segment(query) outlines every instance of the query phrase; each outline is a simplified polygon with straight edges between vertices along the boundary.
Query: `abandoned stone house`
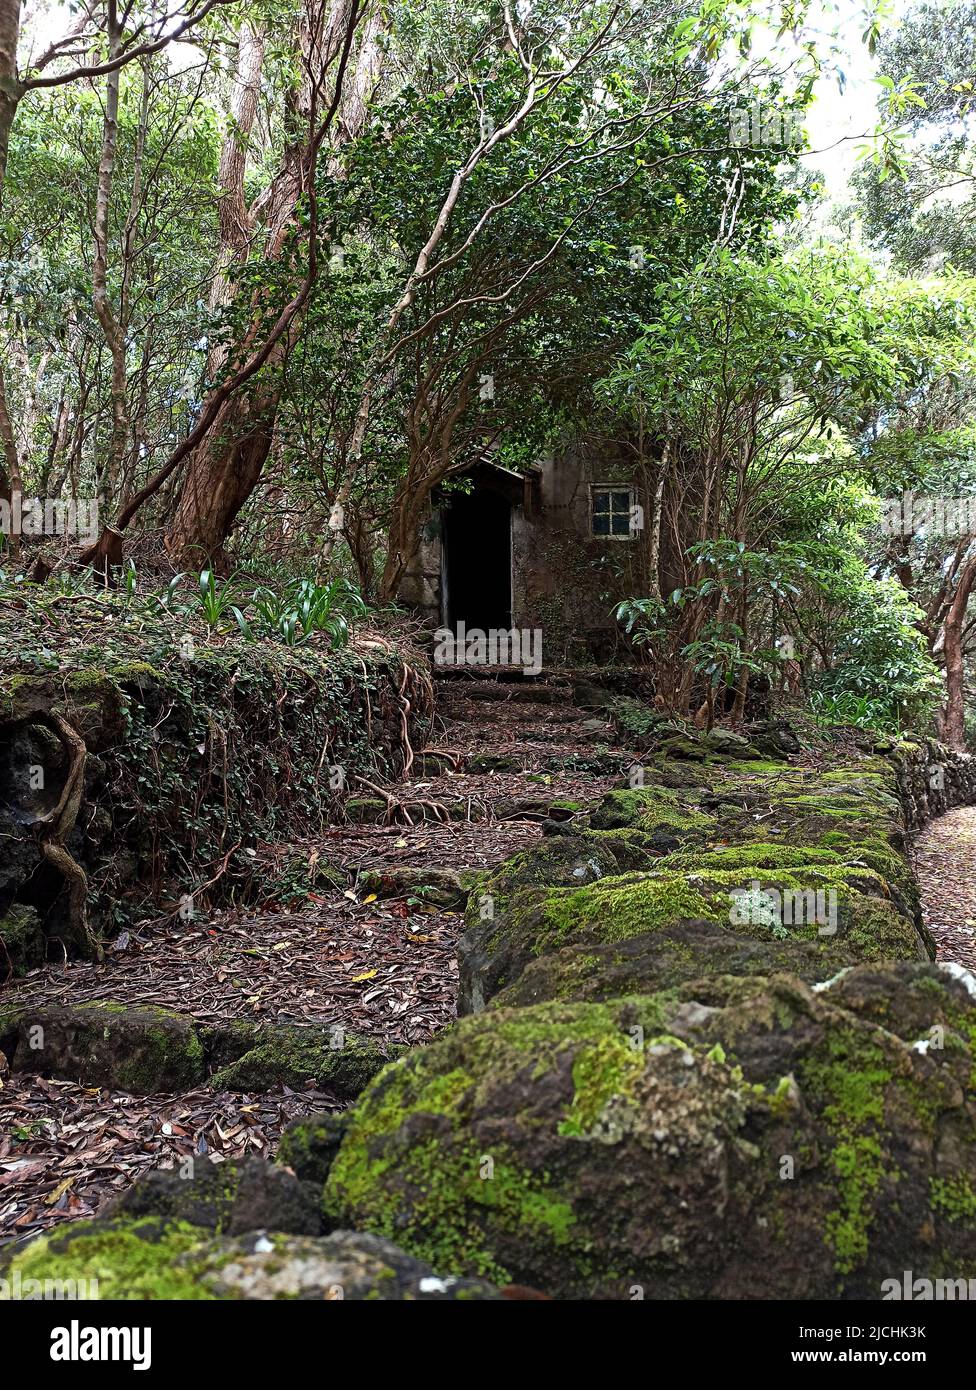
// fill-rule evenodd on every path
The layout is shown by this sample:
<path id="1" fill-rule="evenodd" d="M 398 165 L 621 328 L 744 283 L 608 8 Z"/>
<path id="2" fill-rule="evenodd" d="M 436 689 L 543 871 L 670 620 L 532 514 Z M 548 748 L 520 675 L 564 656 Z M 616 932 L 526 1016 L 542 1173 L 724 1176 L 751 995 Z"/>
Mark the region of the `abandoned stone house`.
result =
<path id="1" fill-rule="evenodd" d="M 608 658 L 619 641 L 612 610 L 621 598 L 638 593 L 647 542 L 643 521 L 647 505 L 633 468 L 617 447 L 571 447 L 547 457 L 522 474 L 490 461 L 478 465 L 465 476 L 465 489 L 443 489 L 433 494 L 416 553 L 401 582 L 399 600 L 423 615 L 432 629 L 441 628 L 541 630 L 546 665 Z"/>

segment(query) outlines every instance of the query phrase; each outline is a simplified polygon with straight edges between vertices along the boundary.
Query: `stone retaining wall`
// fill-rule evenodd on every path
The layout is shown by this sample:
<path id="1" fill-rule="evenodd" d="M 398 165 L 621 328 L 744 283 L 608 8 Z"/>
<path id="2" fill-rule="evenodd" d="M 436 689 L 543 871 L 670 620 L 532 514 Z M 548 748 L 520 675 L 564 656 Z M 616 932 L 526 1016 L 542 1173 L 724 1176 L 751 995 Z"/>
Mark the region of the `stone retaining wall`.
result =
<path id="1" fill-rule="evenodd" d="M 968 795 L 970 765 L 938 750 L 942 785 L 932 784 L 932 745 L 823 772 L 716 749 L 713 743 L 650 757 L 645 787 L 611 792 L 571 834 L 563 827 L 486 878 L 472 895 L 460 953 L 464 1018 L 442 1038 L 387 1067 L 363 1094 L 330 1152 L 324 1202 L 330 1223 L 375 1232 L 451 1272 L 534 1286 L 560 1298 L 882 1298 L 911 1269 L 916 1277 L 976 1279 L 976 980 L 935 963 L 905 853 L 909 826 Z"/>
<path id="2" fill-rule="evenodd" d="M 102 940 L 147 914 L 203 912 L 216 903 L 245 899 L 254 874 L 254 844 L 261 839 L 289 839 L 315 832 L 332 820 L 360 774 L 394 781 L 404 764 L 404 729 L 420 744 L 432 713 L 429 686 L 406 659 L 382 643 L 333 653 L 321 646 L 289 648 L 269 641 L 197 643 L 190 658 L 160 641 L 143 661 L 134 637 L 131 661 L 107 653 L 97 666 L 62 655 L 57 668 L 6 673 L 0 681 L 0 975 L 42 963 L 49 937 L 91 955 Z"/>

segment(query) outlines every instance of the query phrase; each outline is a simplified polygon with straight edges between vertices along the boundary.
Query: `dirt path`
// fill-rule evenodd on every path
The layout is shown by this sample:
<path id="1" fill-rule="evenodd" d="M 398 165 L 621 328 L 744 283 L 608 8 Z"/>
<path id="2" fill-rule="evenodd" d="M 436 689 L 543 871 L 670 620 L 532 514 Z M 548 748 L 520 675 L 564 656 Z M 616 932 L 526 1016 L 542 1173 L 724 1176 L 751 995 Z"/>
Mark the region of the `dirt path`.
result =
<path id="1" fill-rule="evenodd" d="M 50 964 L 4 992 L 9 1003 L 75 1003 L 97 999 L 169 1007 L 205 1022 L 238 1017 L 268 1023 L 334 1023 L 386 1045 L 418 1045 L 430 1040 L 456 1017 L 457 969 L 455 950 L 464 914 L 425 900 L 422 892 L 382 898 L 360 886 L 368 870 L 484 870 L 536 840 L 548 814 L 571 819 L 574 808 L 617 783 L 630 758 L 611 742 L 610 724 L 602 715 L 574 707 L 570 685 L 558 678 L 529 682 L 452 674 L 438 683 L 439 728 L 430 751 L 420 750 L 408 782 L 386 789 L 397 804 L 392 813 L 367 790 L 360 812 L 381 822 L 346 824 L 302 844 L 258 846 L 272 890 L 261 910 L 224 912 L 189 922 L 168 919 L 124 935 L 101 965 L 78 961 Z M 148 1167 L 192 1156 L 229 1157 L 248 1152 L 271 1154 L 283 1127 L 298 1115 L 339 1105 L 335 1098 L 312 1087 L 255 1095 L 206 1092 L 140 1096 L 25 1075 L 0 1078 L 0 1241 L 23 1238 L 65 1220 L 88 1216 Z M 316 872 L 325 865 L 333 877 L 319 883 Z"/>
<path id="2" fill-rule="evenodd" d="M 936 941 L 939 960 L 953 961 L 976 973 L 976 807 L 966 807 L 948 813 L 933 821 L 915 840 L 914 853 L 925 920 Z"/>

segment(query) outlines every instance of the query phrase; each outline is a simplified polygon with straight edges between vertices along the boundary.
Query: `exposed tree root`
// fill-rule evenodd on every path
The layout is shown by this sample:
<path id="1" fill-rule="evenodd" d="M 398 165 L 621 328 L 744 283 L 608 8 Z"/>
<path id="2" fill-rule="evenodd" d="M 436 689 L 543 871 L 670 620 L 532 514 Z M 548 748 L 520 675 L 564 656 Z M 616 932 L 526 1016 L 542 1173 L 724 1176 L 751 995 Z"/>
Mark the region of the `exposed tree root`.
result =
<path id="1" fill-rule="evenodd" d="M 465 755 L 458 750 L 433 746 L 425 746 L 420 751 L 420 756 L 435 756 L 443 758 L 451 763 L 452 771 L 458 771 L 464 760 Z"/>
<path id="2" fill-rule="evenodd" d="M 356 781 L 384 799 L 386 803 L 386 812 L 385 821 L 388 822 L 391 818 L 393 809 L 397 803 L 390 793 L 363 776 L 356 774 Z"/>
<path id="3" fill-rule="evenodd" d="M 399 817 L 405 824 L 412 826 L 416 823 L 411 813 L 419 811 L 422 819 L 426 819 L 425 812 L 430 811 L 434 820 L 446 822 L 450 820 L 449 810 L 442 802 L 419 798 L 400 800 L 383 788 L 358 774 L 356 779 L 359 783 L 383 798 L 386 804 L 386 810 L 383 823 L 387 825 L 391 824 Z"/>
<path id="4" fill-rule="evenodd" d="M 87 749 L 79 733 L 59 714 L 52 712 L 46 717 L 65 748 L 69 761 L 68 771 L 58 804 L 35 823 L 39 830 L 39 848 L 45 861 L 51 863 L 64 879 L 68 890 L 68 904 L 70 931 L 75 945 L 89 959 L 102 960 L 104 956 L 101 944 L 92 933 L 87 917 L 88 880 L 85 872 L 65 847 L 65 842 L 73 831 L 80 808 L 83 791 Z"/>

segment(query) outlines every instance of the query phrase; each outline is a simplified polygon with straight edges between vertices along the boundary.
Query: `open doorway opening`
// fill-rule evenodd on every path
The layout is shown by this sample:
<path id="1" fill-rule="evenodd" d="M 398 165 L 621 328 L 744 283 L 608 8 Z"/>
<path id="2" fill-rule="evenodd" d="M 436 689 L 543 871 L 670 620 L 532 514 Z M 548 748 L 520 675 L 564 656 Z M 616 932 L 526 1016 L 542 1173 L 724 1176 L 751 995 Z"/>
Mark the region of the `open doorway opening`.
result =
<path id="1" fill-rule="evenodd" d="M 461 621 L 467 629 L 507 629 L 511 627 L 512 603 L 511 563 L 511 505 L 503 495 L 490 489 L 477 488 L 470 493 L 455 495 L 445 510 L 443 535 L 445 620 L 448 627 L 456 631 Z"/>

